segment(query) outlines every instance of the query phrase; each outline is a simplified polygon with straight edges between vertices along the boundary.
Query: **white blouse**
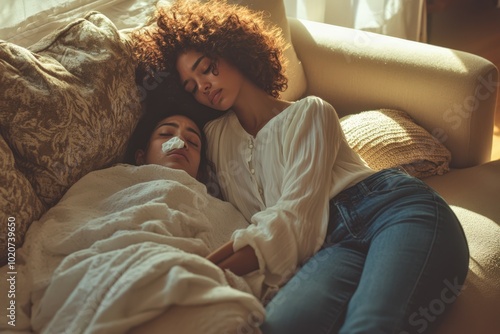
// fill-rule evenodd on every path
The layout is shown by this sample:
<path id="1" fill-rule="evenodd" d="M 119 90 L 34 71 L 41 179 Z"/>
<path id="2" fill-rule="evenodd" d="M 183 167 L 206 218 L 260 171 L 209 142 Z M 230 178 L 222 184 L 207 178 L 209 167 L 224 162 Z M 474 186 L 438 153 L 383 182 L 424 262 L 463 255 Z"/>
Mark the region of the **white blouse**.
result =
<path id="1" fill-rule="evenodd" d="M 249 244 L 254 249 L 259 260 L 260 272 L 266 274 L 266 283 L 272 285 L 282 284 L 293 274 L 297 267 L 314 254 L 322 245 L 326 235 L 329 213 L 329 200 L 341 191 L 375 172 L 347 145 L 336 111 L 332 106 L 318 97 L 311 96 L 295 102 L 269 121 L 254 137 L 244 130 L 233 112 L 229 112 L 206 125 L 204 129 L 207 135 L 209 159 L 215 164 L 218 178 L 224 198 L 233 204 L 251 223 L 248 228 L 234 232 L 232 236 L 235 251 Z"/>

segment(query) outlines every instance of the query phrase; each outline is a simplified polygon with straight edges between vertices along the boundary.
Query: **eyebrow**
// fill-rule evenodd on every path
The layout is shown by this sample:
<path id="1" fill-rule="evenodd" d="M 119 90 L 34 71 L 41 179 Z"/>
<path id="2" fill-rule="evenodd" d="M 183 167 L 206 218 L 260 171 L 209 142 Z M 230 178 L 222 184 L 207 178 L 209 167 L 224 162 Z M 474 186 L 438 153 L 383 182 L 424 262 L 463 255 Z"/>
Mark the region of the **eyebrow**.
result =
<path id="1" fill-rule="evenodd" d="M 166 122 L 157 126 L 155 129 L 156 130 L 163 126 L 169 126 L 177 128 L 179 128 L 179 124 L 172 122 Z M 194 128 L 190 127 L 187 127 L 187 131 L 188 131 L 197 135 L 201 142 L 201 136 L 199 132 Z"/>
<path id="2" fill-rule="evenodd" d="M 194 63 L 191 68 L 191 71 L 197 70 L 196 69 L 201 61 L 206 57 L 203 55 L 199 57 Z M 184 87 L 188 84 L 189 80 L 188 79 L 184 81 L 182 86 Z"/>

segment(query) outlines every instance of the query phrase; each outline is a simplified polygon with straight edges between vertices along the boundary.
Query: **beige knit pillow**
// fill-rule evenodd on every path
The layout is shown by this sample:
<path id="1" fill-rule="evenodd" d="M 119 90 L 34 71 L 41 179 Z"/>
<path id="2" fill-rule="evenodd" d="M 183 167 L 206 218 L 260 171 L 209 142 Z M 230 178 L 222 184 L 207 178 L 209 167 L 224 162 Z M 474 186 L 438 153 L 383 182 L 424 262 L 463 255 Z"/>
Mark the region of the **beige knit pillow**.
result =
<path id="1" fill-rule="evenodd" d="M 345 133 L 346 138 L 349 144 L 367 163 L 372 169 L 379 170 L 399 166 L 403 168 L 410 174 L 419 178 L 423 178 L 433 175 L 441 175 L 449 171 L 449 163 L 451 159 L 451 153 L 447 148 L 422 127 L 416 124 L 408 114 L 402 111 L 386 109 L 368 111 L 346 116 L 341 119 L 341 125 Z"/>

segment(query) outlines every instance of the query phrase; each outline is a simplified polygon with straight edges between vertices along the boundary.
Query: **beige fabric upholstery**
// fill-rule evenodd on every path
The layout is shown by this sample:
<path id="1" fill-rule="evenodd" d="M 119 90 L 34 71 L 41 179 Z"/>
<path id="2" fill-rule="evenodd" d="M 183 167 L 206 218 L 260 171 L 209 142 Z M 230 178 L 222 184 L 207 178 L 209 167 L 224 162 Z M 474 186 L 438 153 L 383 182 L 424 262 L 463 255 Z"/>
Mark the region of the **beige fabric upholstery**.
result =
<path id="1" fill-rule="evenodd" d="M 305 71 L 307 79 L 307 93 L 320 96 L 331 102 L 341 116 L 352 113 L 378 108 L 405 110 L 418 123 L 445 144 L 452 154 L 451 167 L 459 168 L 470 167 L 490 160 L 494 109 L 496 99 L 498 80 L 498 71 L 492 63 L 475 55 L 434 46 L 356 30 L 313 22 L 290 19 L 292 42 Z"/>
<path id="2" fill-rule="evenodd" d="M 500 159 L 479 166 L 453 171 L 445 175 L 426 178 L 426 182 L 440 193 L 450 204 L 461 222 L 468 241 L 471 256 L 468 275 L 461 295 L 449 316 L 445 318 L 437 333 L 455 334 L 460 333 L 500 333 L 500 318 L 497 313 L 500 308 L 500 206 L 498 201 L 500 193 Z"/>
<path id="3" fill-rule="evenodd" d="M 437 176 L 424 179 L 427 183 L 440 192 L 440 193 L 451 204 L 482 215 L 500 224 L 500 204 L 499 200 L 500 194 L 500 160 L 496 160 L 471 168 L 453 170 L 449 174 L 442 177 Z M 500 252 L 500 237 L 497 244 Z M 500 263 L 500 258 L 497 259 Z"/>

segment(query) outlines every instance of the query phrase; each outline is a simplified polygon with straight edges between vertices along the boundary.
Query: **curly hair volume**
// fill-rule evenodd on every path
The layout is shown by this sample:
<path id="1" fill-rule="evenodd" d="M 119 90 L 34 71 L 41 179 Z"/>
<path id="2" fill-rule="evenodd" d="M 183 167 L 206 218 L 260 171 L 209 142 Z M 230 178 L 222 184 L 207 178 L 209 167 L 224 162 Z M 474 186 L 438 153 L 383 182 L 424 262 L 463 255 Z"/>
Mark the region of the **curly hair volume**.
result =
<path id="1" fill-rule="evenodd" d="M 197 1 L 177 0 L 169 6 L 160 7 L 156 10 L 151 26 L 133 33 L 134 53 L 142 70 L 152 73 L 159 71 L 165 71 L 178 76 L 175 66 L 177 58 L 180 54 L 190 51 L 200 52 L 212 60 L 220 58 L 224 59 L 240 70 L 245 76 L 270 95 L 277 98 L 287 87 L 287 79 L 285 75 L 285 63 L 283 53 L 286 45 L 282 36 L 282 31 L 277 27 L 267 23 L 264 12 L 253 11 L 243 6 L 230 4 L 222 0 Z"/>

